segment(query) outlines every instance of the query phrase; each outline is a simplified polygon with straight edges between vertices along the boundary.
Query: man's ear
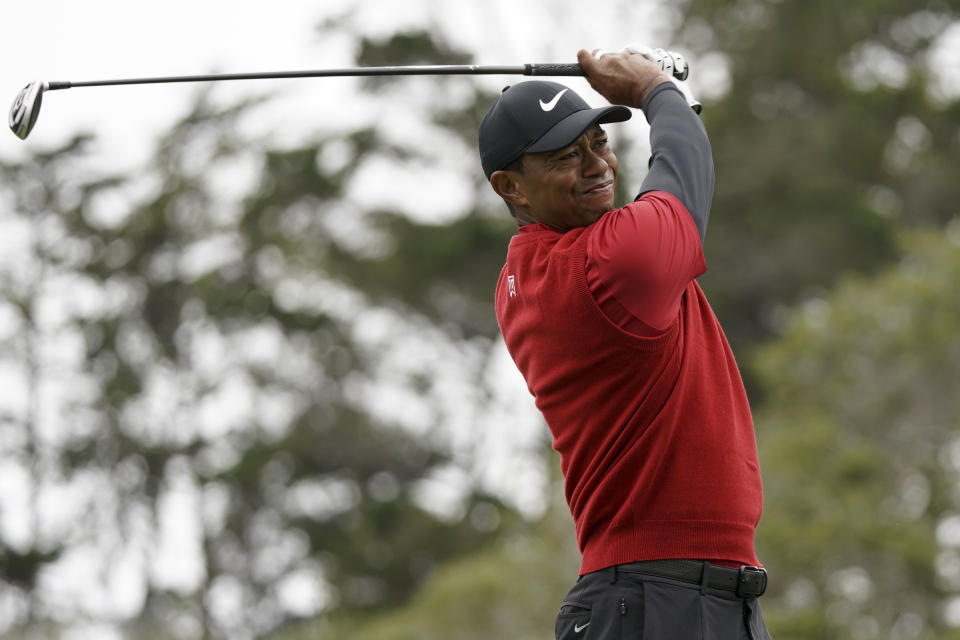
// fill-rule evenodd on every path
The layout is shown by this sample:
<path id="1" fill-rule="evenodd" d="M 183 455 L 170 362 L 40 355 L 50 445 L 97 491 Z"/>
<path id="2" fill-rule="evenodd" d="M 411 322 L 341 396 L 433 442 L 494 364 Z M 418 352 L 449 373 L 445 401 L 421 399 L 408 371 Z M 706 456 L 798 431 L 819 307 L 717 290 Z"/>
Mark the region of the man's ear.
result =
<path id="1" fill-rule="evenodd" d="M 493 173 L 490 178 L 490 183 L 495 192 L 508 203 L 514 207 L 524 207 L 528 205 L 528 201 L 523 192 L 519 177 L 516 172 L 508 170 L 498 170 Z"/>

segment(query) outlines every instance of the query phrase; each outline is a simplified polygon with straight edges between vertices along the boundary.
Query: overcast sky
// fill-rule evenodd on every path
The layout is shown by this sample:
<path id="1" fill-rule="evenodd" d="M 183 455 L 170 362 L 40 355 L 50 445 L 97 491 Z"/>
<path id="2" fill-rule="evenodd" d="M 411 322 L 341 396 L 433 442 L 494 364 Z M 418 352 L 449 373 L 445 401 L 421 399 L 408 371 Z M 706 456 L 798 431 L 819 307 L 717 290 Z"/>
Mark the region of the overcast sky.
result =
<path id="1" fill-rule="evenodd" d="M 438 25 L 453 45 L 475 53 L 477 64 L 511 64 L 572 61 L 578 47 L 617 49 L 631 42 L 663 47 L 676 16 L 669 3 L 655 0 L 625 0 L 596 3 L 544 0 L 519 3 L 514 0 L 406 0 L 401 4 L 387 0 L 284 0 L 276 3 L 259 0 L 171 0 L 146 3 L 117 0 L 35 0 L 17 3 L 15 12 L 5 5 L 0 27 L 0 106 L 6 114 L 17 92 L 30 80 L 87 80 L 141 76 L 323 68 L 349 65 L 353 61 L 348 39 L 319 35 L 315 27 L 322 19 L 353 10 L 366 34 L 384 34 L 409 26 Z M 27 144 L 40 148 L 53 145 L 79 130 L 95 131 L 110 150 L 104 160 L 118 164 L 137 159 L 149 148 L 149 134 L 165 129 L 183 112 L 194 91 L 187 85 L 161 85 L 151 87 L 79 88 L 46 95 L 41 117 Z M 297 80 L 272 83 L 253 81 L 222 83 L 215 96 L 224 98 L 270 91 L 292 96 L 277 102 L 277 121 L 285 123 L 287 136 L 331 93 L 342 93 L 343 80 Z M 960 47 L 960 27 L 955 27 L 934 51 L 930 61 L 957 94 L 960 79 L 957 51 Z M 723 70 L 716 60 L 694 60 L 691 83 L 701 94 L 724 89 Z M 24 150 L 23 144 L 7 131 L 0 136 L 0 157 L 14 158 Z M 598 100 L 581 80 L 570 81 L 590 101 Z M 490 85 L 504 84 L 500 76 L 476 79 Z"/>
<path id="2" fill-rule="evenodd" d="M 286 0 L 272 3 L 252 0 L 168 0 L 162 3 L 125 2 L 121 0 L 35 0 L 18 4 L 15 18 L 7 8 L 0 24 L 0 104 L 6 113 L 19 90 L 32 79 L 72 81 L 204 73 L 307 69 L 346 66 L 353 62 L 348 39 L 321 37 L 315 27 L 323 19 L 354 8 L 366 33 L 388 33 L 405 26 L 439 24 L 446 34 L 456 34 L 453 45 L 475 52 L 477 64 L 520 64 L 528 62 L 570 62 L 579 47 L 613 49 L 651 36 L 667 19 L 662 12 L 641 11 L 651 0 L 620 4 L 631 8 L 614 11 L 611 2 L 604 8 L 560 1 L 517 3 L 510 0 L 466 1 L 406 0 L 399 12 L 396 3 L 383 0 Z M 195 89 L 186 84 L 108 88 L 79 88 L 46 94 L 38 124 L 25 144 L 7 132 L 0 136 L 0 157 L 17 158 L 26 143 L 36 148 L 52 146 L 79 130 L 91 130 L 101 137 L 105 161 L 120 165 L 142 159 L 152 134 L 161 131 L 182 114 Z M 347 85 L 341 80 L 297 80 L 273 82 L 248 81 L 221 83 L 214 95 L 227 101 L 236 96 L 275 91 L 291 97 L 278 102 L 276 121 L 286 123 L 278 135 L 291 134 L 298 119 L 311 117 L 311 110 Z M 478 78 L 478 83 L 503 84 L 503 77 Z"/>

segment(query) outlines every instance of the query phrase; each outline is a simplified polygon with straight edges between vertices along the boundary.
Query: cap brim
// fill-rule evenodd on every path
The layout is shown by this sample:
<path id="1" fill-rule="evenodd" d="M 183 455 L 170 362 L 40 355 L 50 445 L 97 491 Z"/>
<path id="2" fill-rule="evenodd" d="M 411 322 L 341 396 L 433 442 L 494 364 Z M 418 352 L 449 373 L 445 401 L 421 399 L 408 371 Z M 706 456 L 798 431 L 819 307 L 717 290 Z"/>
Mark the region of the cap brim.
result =
<path id="1" fill-rule="evenodd" d="M 573 142 L 582 135 L 584 131 L 594 124 L 600 124 L 626 121 L 632 117 L 632 113 L 629 108 L 622 106 L 609 106 L 578 111 L 557 123 L 542 136 L 525 149 L 523 153 L 535 153 L 551 151 L 565 147 Z"/>

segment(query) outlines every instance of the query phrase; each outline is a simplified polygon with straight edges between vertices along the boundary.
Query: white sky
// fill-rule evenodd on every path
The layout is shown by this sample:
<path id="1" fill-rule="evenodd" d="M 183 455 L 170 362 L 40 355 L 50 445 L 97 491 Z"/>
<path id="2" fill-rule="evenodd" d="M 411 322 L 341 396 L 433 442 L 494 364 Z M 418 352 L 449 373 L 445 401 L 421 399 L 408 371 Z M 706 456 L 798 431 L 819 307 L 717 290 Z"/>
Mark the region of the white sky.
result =
<path id="1" fill-rule="evenodd" d="M 654 0 L 626 0 L 588 3 L 548 0 L 521 2 L 514 0 L 326 0 L 319 2 L 308 0 L 168 0 L 162 3 L 115 0 L 34 0 L 18 3 L 15 11 L 5 6 L 0 28 L 0 107 L 5 115 L 18 91 L 32 79 L 77 81 L 129 77 L 229 72 L 307 69 L 346 66 L 353 62 L 345 39 L 322 40 L 314 27 L 321 19 L 354 9 L 367 34 L 389 33 L 405 26 L 437 25 L 444 34 L 455 34 L 454 46 L 475 52 L 477 64 L 520 64 L 528 62 L 572 62 L 578 47 L 616 49 L 633 42 L 665 47 L 673 16 L 667 3 Z M 38 124 L 27 142 L 21 142 L 7 130 L 0 133 L 0 158 L 15 158 L 29 145 L 36 149 L 53 146 L 78 130 L 90 130 L 100 135 L 105 163 L 116 166 L 143 159 L 153 135 L 169 126 L 185 109 L 196 89 L 188 85 L 162 85 L 146 87 L 79 88 L 47 94 Z M 220 83 L 216 95 L 228 101 L 237 96 L 275 92 L 291 97 L 276 102 L 276 116 L 263 125 L 281 136 L 295 137 L 299 122 L 306 125 L 322 117 L 342 116 L 350 109 L 328 98 L 350 89 L 348 79 L 305 79 L 269 82 L 247 81 Z M 960 80 L 955 62 L 960 36 L 960 27 L 953 28 L 932 51 L 931 61 L 951 97 L 956 97 Z M 701 98 L 724 84 L 722 65 L 715 60 L 693 60 L 691 83 Z M 582 80 L 570 79 L 566 81 L 595 105 L 601 101 Z M 516 80 L 495 76 L 477 78 L 477 82 L 497 88 Z"/>
<path id="2" fill-rule="evenodd" d="M 319 18 L 318 3 L 299 0 L 278 3 L 214 0 L 146 3 L 105 0 L 66 1 L 62 0 L 39 0 L 23 4 L 17 20 L 5 19 L 0 27 L 0 50 L 6 63 L 0 66 L 0 94 L 12 100 L 23 85 L 34 79 L 75 81 L 114 78 L 320 67 L 327 65 L 318 59 L 320 47 L 312 28 Z M 190 85 L 161 85 L 145 87 L 79 88 L 46 94 L 37 126 L 26 144 L 8 136 L 0 141 L 0 154 L 14 153 L 21 144 L 43 147 L 54 144 L 85 128 L 105 137 L 104 145 L 113 149 L 113 157 L 138 158 L 149 147 L 150 135 L 175 122 L 194 92 Z M 230 97 L 265 89 L 261 83 L 223 83 L 221 96 Z M 325 2 L 323 6 L 334 9 L 343 2 Z"/>
<path id="3" fill-rule="evenodd" d="M 509 0 L 466 1 L 410 0 L 400 3 L 377 0 L 346 0 L 265 2 L 250 0 L 175 0 L 148 3 L 117 0 L 34 0 L 18 4 L 14 20 L 8 8 L 0 25 L 0 103 L 5 114 L 20 88 L 34 79 L 76 81 L 132 77 L 325 68 L 351 65 L 353 57 L 346 40 L 322 41 L 314 26 L 322 19 L 353 8 L 360 12 L 359 22 L 368 33 L 389 33 L 405 25 L 439 24 L 443 32 L 458 34 L 454 45 L 476 52 L 477 64 L 520 64 L 528 62 L 573 62 L 578 47 L 612 49 L 651 37 L 650 25 L 663 22 L 663 15 L 642 10 L 649 0 L 589 6 L 589 19 L 560 0 L 520 3 Z M 46 149 L 80 130 L 93 130 L 101 139 L 106 162 L 114 166 L 143 159 L 152 136 L 181 116 L 196 89 L 189 85 L 75 88 L 46 94 L 38 123 L 27 142 L 21 142 L 7 130 L 0 137 L 0 157 L 16 158 L 24 145 Z M 332 92 L 340 93 L 346 80 L 308 79 L 300 80 L 228 82 L 216 87 L 216 96 L 225 98 L 275 91 L 292 94 L 290 100 L 278 101 L 275 123 L 283 123 L 279 135 L 295 136 L 296 122 L 316 117 Z M 477 80 L 498 87 L 516 80 L 496 76 Z M 582 80 L 571 82 L 593 102 L 599 101 Z"/>

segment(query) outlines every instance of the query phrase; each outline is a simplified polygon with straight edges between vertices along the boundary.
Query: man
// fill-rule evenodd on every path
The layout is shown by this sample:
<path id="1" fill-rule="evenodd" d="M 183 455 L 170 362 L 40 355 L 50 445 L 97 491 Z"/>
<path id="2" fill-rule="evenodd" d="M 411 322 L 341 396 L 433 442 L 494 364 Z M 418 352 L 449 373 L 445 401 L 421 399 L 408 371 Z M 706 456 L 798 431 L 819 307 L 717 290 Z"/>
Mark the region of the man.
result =
<path id="1" fill-rule="evenodd" d="M 581 49 L 577 57 L 592 87 L 615 106 L 592 109 L 568 87 L 552 82 L 527 81 L 506 89 L 488 111 L 478 130 L 483 170 L 518 222 L 496 290 L 496 313 L 504 339 L 551 431 L 565 479 L 565 494 L 574 520 L 582 561 L 579 578 L 565 599 L 556 622 L 557 639 L 649 638 L 654 639 L 769 639 L 757 601 L 767 584 L 754 552 L 754 533 L 761 514 L 762 490 L 752 419 L 739 372 L 725 337 L 695 278 L 706 271 L 702 245 L 715 181 L 710 146 L 702 123 L 662 67 L 633 52 L 593 55 Z M 642 109 L 649 123 L 652 157 L 636 201 L 614 209 L 617 160 L 600 125 L 630 119 L 629 107 Z M 675 60 L 665 51 L 661 57 L 668 65 Z"/>

